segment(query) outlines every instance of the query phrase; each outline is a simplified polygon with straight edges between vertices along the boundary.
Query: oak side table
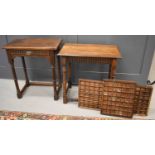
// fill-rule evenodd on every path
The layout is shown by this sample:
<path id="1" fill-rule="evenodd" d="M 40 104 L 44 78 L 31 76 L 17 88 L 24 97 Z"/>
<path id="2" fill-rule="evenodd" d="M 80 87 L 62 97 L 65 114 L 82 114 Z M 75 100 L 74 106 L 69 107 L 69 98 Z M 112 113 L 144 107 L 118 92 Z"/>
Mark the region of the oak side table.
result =
<path id="1" fill-rule="evenodd" d="M 62 45 L 62 40 L 58 39 L 44 38 L 29 38 L 27 39 L 19 39 L 11 42 L 7 44 L 4 48 L 7 52 L 8 60 L 11 66 L 13 76 L 16 88 L 18 98 L 22 98 L 23 94 L 27 87 L 32 86 L 30 85 L 39 86 L 53 86 L 54 92 L 54 100 L 56 100 L 58 99 L 58 95 L 61 88 L 60 66 L 60 58 L 55 55 L 59 52 L 59 51 Z M 38 82 L 30 82 L 28 77 L 26 65 L 24 57 L 37 57 L 44 58 L 48 59 L 52 66 L 52 83 Z M 20 90 L 19 86 L 15 69 L 14 60 L 17 57 L 21 57 L 22 61 L 23 68 L 26 81 L 24 87 Z M 56 68 L 55 70 L 56 65 L 56 61 L 57 61 L 58 73 L 58 83 L 57 85 L 56 78 Z"/>
<path id="2" fill-rule="evenodd" d="M 76 44 L 66 43 L 60 51 L 61 52 L 57 55 L 61 56 L 62 60 L 63 74 L 63 103 L 67 103 L 68 101 L 67 92 L 70 87 L 71 89 L 72 84 L 71 79 L 71 63 L 74 62 L 82 63 L 99 64 L 108 64 L 110 65 L 109 70 L 109 78 L 114 80 L 116 71 L 117 59 L 122 57 L 121 56 L 119 49 L 116 45 L 112 45 L 96 44 Z M 66 73 L 68 76 L 68 80 L 67 82 Z M 68 73 L 67 70 L 67 64 L 68 66 Z M 68 82 L 68 87 L 67 85 Z M 76 100 L 77 102 L 77 99 Z"/>

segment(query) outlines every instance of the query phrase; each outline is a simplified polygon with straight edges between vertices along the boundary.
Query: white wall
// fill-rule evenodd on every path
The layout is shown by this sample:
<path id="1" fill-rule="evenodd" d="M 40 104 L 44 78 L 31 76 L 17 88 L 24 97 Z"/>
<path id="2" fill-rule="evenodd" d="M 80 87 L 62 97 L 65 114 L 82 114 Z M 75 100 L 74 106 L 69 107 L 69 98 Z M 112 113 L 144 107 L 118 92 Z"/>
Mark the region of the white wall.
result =
<path id="1" fill-rule="evenodd" d="M 155 81 L 155 51 L 154 53 L 154 57 L 153 58 L 151 67 L 148 79 L 149 80 L 152 82 Z"/>

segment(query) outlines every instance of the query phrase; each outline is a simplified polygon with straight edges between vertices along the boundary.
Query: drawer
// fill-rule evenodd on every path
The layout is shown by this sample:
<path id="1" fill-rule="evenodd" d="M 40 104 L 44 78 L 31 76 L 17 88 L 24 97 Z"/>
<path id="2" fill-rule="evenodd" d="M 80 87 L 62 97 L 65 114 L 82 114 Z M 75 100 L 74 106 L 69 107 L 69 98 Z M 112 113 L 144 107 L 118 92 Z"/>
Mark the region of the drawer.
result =
<path id="1" fill-rule="evenodd" d="M 49 51 L 25 51 L 21 50 L 23 51 L 12 51 L 9 53 L 13 56 L 32 56 L 30 57 L 35 56 L 33 57 L 37 56 L 35 57 L 45 56 L 49 56 Z"/>

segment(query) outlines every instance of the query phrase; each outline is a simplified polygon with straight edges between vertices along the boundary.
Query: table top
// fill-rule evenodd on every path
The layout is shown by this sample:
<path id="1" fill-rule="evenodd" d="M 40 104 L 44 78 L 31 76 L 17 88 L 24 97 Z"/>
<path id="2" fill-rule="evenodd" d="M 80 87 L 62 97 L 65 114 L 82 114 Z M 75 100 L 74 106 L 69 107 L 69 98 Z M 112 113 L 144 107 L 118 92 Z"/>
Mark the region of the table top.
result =
<path id="1" fill-rule="evenodd" d="M 44 38 L 29 38 L 25 39 L 18 39 L 11 42 L 6 45 L 5 45 L 4 49 L 8 49 L 23 50 L 57 50 L 57 49 L 59 46 L 62 40 L 60 39 Z"/>
<path id="2" fill-rule="evenodd" d="M 66 43 L 61 50 L 58 55 L 63 56 L 81 57 L 96 57 L 113 58 L 120 58 L 123 56 L 121 56 L 119 48 L 115 45 L 99 44 L 76 44 Z"/>

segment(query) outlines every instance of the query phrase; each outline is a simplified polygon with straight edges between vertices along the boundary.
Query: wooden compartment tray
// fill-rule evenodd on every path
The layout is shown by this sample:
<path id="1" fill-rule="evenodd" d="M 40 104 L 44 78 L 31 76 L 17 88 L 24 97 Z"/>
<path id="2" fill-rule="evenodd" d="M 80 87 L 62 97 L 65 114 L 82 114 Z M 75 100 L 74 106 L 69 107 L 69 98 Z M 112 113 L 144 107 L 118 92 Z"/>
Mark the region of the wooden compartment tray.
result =
<path id="1" fill-rule="evenodd" d="M 153 89 L 151 86 L 143 86 L 137 85 L 135 95 L 135 100 L 134 113 L 137 114 L 144 116 L 147 116 L 148 114 L 148 110 L 150 102 Z"/>
<path id="2" fill-rule="evenodd" d="M 110 115 L 127 117 L 131 117 L 133 116 L 134 100 L 136 83 L 127 81 L 111 80 L 105 80 L 104 83 L 102 97 L 100 101 L 101 109 L 101 114 L 105 114 Z"/>
<path id="3" fill-rule="evenodd" d="M 79 82 L 79 106 L 81 107 L 92 108 L 99 109 L 100 107 L 99 102 L 100 104 L 99 100 L 101 95 L 102 95 L 103 89 L 103 81 L 92 80 L 88 80 L 80 79 Z"/>
<path id="4" fill-rule="evenodd" d="M 133 81 L 117 80 L 106 80 L 102 81 L 96 80 L 80 79 L 79 82 L 79 106 L 94 109 L 99 109 L 101 110 L 101 114 L 117 116 L 126 117 L 132 118 L 133 114 L 146 115 L 147 115 L 150 101 L 152 92 L 152 87 L 150 86 L 141 86 L 137 84 Z"/>

